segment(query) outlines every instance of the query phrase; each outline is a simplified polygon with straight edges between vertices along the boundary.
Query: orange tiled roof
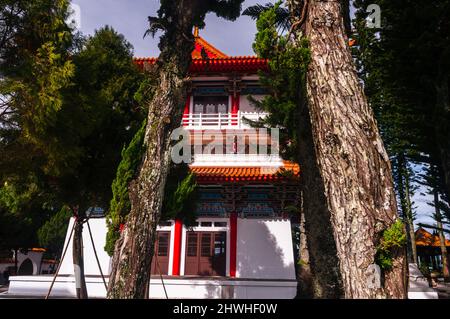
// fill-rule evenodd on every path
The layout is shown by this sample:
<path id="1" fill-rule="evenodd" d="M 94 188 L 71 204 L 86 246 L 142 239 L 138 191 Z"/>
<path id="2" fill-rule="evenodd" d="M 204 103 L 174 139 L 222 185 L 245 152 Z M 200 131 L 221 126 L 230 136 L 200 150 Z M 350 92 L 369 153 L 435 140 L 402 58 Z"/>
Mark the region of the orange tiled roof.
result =
<path id="1" fill-rule="evenodd" d="M 31 249 L 30 250 L 30 251 L 35 252 L 46 252 L 47 250 L 43 248 L 33 248 Z"/>
<path id="2" fill-rule="evenodd" d="M 286 175 L 282 173 L 290 173 L 295 177 L 299 177 L 300 171 L 300 167 L 296 164 L 289 162 L 285 162 L 282 168 L 266 167 L 212 167 L 192 166 L 191 171 L 196 175 L 197 179 L 200 183 L 205 182 L 228 182 L 251 181 L 274 181 L 286 179 Z"/>
<path id="3" fill-rule="evenodd" d="M 433 235 L 421 227 L 415 232 L 416 240 L 416 246 L 427 246 L 440 247 L 440 240 L 438 235 Z M 450 240 L 446 239 L 445 241 L 445 245 L 450 247 Z"/>
<path id="4" fill-rule="evenodd" d="M 259 70 L 268 70 L 268 60 L 259 58 L 255 56 L 229 56 L 216 48 L 204 39 L 198 35 L 198 31 L 196 28 L 195 34 L 195 46 L 192 55 L 193 60 L 190 70 L 191 73 L 200 73 L 204 72 L 208 73 L 215 72 L 248 72 L 255 73 Z M 157 62 L 157 58 L 150 57 L 148 58 L 135 58 L 134 60 L 136 65 L 142 69 L 148 65 L 153 65 Z M 203 59 L 202 54 L 202 50 L 203 48 L 209 58 Z"/>
<path id="5" fill-rule="evenodd" d="M 211 45 L 211 44 L 201 37 L 197 35 L 195 38 L 195 48 L 193 52 L 192 53 L 192 58 L 202 58 L 201 51 L 202 53 L 202 49 L 204 49 L 209 58 L 227 58 L 228 56 L 224 53 L 218 49 Z"/>

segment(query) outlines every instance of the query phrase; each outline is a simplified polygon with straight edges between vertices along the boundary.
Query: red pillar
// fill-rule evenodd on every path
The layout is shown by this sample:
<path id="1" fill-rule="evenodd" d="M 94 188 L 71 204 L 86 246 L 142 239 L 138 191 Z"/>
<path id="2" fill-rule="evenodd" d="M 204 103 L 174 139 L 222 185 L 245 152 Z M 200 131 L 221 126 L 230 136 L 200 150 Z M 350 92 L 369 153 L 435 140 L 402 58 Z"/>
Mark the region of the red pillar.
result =
<path id="1" fill-rule="evenodd" d="M 237 215 L 236 213 L 232 213 L 230 217 L 230 277 L 236 277 L 237 255 Z"/>
<path id="2" fill-rule="evenodd" d="M 189 94 L 188 93 L 187 98 L 185 105 L 183 116 L 183 125 L 185 125 L 190 124 L 187 122 L 188 116 L 189 118 L 190 109 L 190 105 L 191 95 Z"/>
<path id="3" fill-rule="evenodd" d="M 237 125 L 238 123 L 238 121 L 236 121 L 237 117 L 240 107 L 240 94 L 238 93 L 234 93 L 236 94 L 232 95 L 232 100 L 231 98 L 232 104 L 231 110 L 232 118 L 233 118 L 232 125 Z"/>
<path id="4" fill-rule="evenodd" d="M 179 276 L 180 274 L 181 249 L 182 243 L 182 234 L 183 224 L 181 220 L 176 220 L 175 222 L 174 237 L 174 241 L 173 260 L 172 275 L 175 276 Z"/>

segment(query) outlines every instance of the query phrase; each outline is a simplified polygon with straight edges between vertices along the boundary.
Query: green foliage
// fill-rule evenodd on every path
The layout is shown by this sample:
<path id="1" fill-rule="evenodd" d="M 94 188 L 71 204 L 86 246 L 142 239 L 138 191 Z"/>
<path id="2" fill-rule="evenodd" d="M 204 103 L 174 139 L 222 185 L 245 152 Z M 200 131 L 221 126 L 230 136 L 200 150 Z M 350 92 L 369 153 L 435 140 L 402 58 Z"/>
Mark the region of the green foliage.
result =
<path id="1" fill-rule="evenodd" d="M 376 257 L 377 263 L 383 270 L 387 270 L 391 269 L 393 265 L 392 254 L 392 249 L 399 249 L 403 248 L 406 244 L 407 238 L 403 223 L 400 219 L 395 222 L 387 229 L 383 231 L 382 237 L 379 244 L 377 248 L 377 252 Z"/>
<path id="2" fill-rule="evenodd" d="M 280 39 L 277 30 L 275 26 L 277 17 L 276 10 L 279 6 L 279 2 L 275 7 L 262 12 L 256 22 L 257 32 L 253 46 L 254 51 L 259 57 L 268 59 L 271 58 L 276 57 L 276 53 L 280 47 L 284 45 L 285 39 Z M 282 41 L 282 43 L 278 44 L 279 41 Z"/>
<path id="3" fill-rule="evenodd" d="M 169 174 L 167 184 L 166 182 L 165 194 L 162 212 L 162 220 L 181 219 L 185 225 L 191 226 L 196 221 L 195 209 L 197 194 L 197 185 L 195 175 L 189 171 L 188 165 L 173 165 Z"/>
<path id="4" fill-rule="evenodd" d="M 112 255 L 114 251 L 115 242 L 120 238 L 120 225 L 126 223 L 126 219 L 131 209 L 131 203 L 129 197 L 129 184 L 135 178 L 145 150 L 143 144 L 146 126 L 146 120 L 142 126 L 128 146 L 122 150 L 122 160 L 118 167 L 116 177 L 112 184 L 113 197 L 111 201 L 107 216 L 107 220 L 108 230 L 105 251 Z M 194 176 L 185 165 L 176 165 L 171 168 L 165 190 L 165 196 L 163 204 L 162 215 L 162 220 L 178 219 L 182 219 L 186 225 L 191 225 L 195 220 L 194 207 L 196 199 L 196 189 L 197 185 Z"/>
<path id="5" fill-rule="evenodd" d="M 0 187 L 0 249 L 23 248 L 33 247 L 37 245 L 37 231 L 53 212 L 51 208 L 46 206 L 50 199 L 42 190 L 42 186 L 36 178 L 32 176 L 22 176 L 21 179 L 10 179 L 4 182 L 2 187 Z"/>
<path id="6" fill-rule="evenodd" d="M 355 24 L 357 32 L 355 36 L 357 46 L 353 49 L 359 65 L 360 76 L 364 80 L 366 94 L 378 120 L 383 139 L 394 164 L 394 173 L 396 163 L 395 159 L 398 154 L 403 154 L 409 162 L 437 165 L 442 174 L 448 171 L 450 148 L 450 132 L 448 124 L 450 120 L 450 100 L 448 92 L 450 77 L 450 41 L 447 35 L 450 30 L 448 26 L 448 17 L 450 13 L 450 1 L 446 0 L 435 2 L 408 0 L 391 1 L 385 0 L 358 0 L 353 3 L 357 10 Z M 370 4 L 378 4 L 382 9 L 381 29 L 367 28 L 365 20 L 367 16 L 366 8 Z M 447 184 L 447 195 L 450 195 L 450 188 Z"/>
<path id="7" fill-rule="evenodd" d="M 122 159 L 117 169 L 116 177 L 112 183 L 112 191 L 113 195 L 107 215 L 107 220 L 108 230 L 105 250 L 111 255 L 113 254 L 115 242 L 120 236 L 119 230 L 121 224 L 125 224 L 127 215 L 129 214 L 131 207 L 131 203 L 129 197 L 129 184 L 136 175 L 137 171 L 142 159 L 145 150 L 143 144 L 146 126 L 146 121 L 144 121 L 141 127 L 137 132 L 128 146 L 122 150 Z"/>
<path id="8" fill-rule="evenodd" d="M 94 36 L 86 39 L 82 49 L 72 58 L 76 68 L 73 85 L 65 91 L 64 108 L 58 113 L 57 122 L 53 130 L 49 130 L 51 136 L 59 139 L 62 143 L 60 148 L 54 150 L 55 155 L 68 150 L 73 156 L 70 162 L 64 162 L 62 158 L 58 156 L 58 165 L 64 165 L 62 170 L 56 173 L 58 192 L 64 203 L 71 205 L 81 205 L 87 208 L 93 206 L 106 208 L 112 196 L 110 186 L 115 176 L 116 170 L 121 158 L 121 150 L 131 139 L 142 123 L 143 113 L 134 97 L 144 77 L 133 63 L 132 46 L 119 34 L 110 27 L 105 27 L 95 32 Z"/>
<path id="9" fill-rule="evenodd" d="M 156 16 L 151 16 L 148 18 L 149 22 L 149 28 L 145 33 L 154 36 L 159 31 L 163 31 L 159 44 L 161 52 L 159 59 L 160 62 L 171 63 L 175 63 L 179 70 L 183 70 L 187 71 L 191 63 L 190 59 L 184 58 L 184 54 L 180 54 L 180 52 L 191 53 L 194 48 L 194 41 L 192 33 L 193 26 L 197 26 L 203 28 L 205 24 L 204 20 L 208 13 L 214 13 L 219 17 L 233 21 L 239 17 L 244 0 L 219 0 L 197 1 L 194 3 L 169 0 L 162 0 Z M 176 21 L 183 21 L 188 23 L 179 23 Z M 192 41 L 185 41 L 189 39 Z"/>
<path id="10" fill-rule="evenodd" d="M 133 136 L 142 122 L 143 115 L 134 98 L 144 76 L 133 63 L 132 46 L 119 34 L 108 26 L 99 30 L 91 37 L 82 40 L 67 24 L 69 0 L 7 1 L 0 8 L 1 23 L 9 24 L 0 33 L 8 38 L 0 49 L 1 78 L 0 83 L 1 108 L 0 126 L 0 183 L 9 182 L 3 189 L 3 202 L 0 206 L 1 244 L 25 247 L 37 244 L 36 231 L 64 205 L 79 206 L 81 212 L 91 206 L 105 207 L 111 198 L 111 185 L 120 157 L 120 150 Z M 7 243 L 3 238 L 18 238 Z M 27 191 L 33 189 L 32 195 Z M 13 185 L 16 191 L 10 190 Z"/>
<path id="11" fill-rule="evenodd" d="M 286 30 L 290 29 L 291 25 L 290 18 L 290 14 L 288 9 L 284 7 L 277 5 L 277 8 L 275 10 L 276 17 L 275 22 L 277 27 L 280 28 L 282 32 Z M 271 3 L 266 3 L 265 5 L 257 4 L 253 6 L 249 7 L 243 11 L 242 15 L 250 16 L 253 20 L 257 20 L 263 13 L 269 10 L 274 8 L 275 4 Z"/>
<path id="12" fill-rule="evenodd" d="M 305 105 L 306 91 L 306 74 L 310 59 L 310 52 L 308 42 L 305 36 L 295 40 L 288 39 L 287 35 L 279 34 L 276 27 L 277 14 L 281 2 L 261 13 L 257 21 L 257 33 L 253 47 L 258 56 L 269 60 L 269 73 L 260 73 L 260 83 L 271 90 L 271 94 L 261 101 L 250 98 L 251 102 L 257 107 L 271 114 L 263 121 L 253 124 L 257 126 L 280 127 L 281 151 L 283 158 L 294 160 L 298 162 L 298 155 L 299 117 L 301 110 Z"/>
<path id="13" fill-rule="evenodd" d="M 66 206 L 63 206 L 60 211 L 55 214 L 39 229 L 37 234 L 40 246 L 46 248 L 49 255 L 57 257 L 61 256 L 65 238 L 72 213 L 71 209 Z"/>
<path id="14" fill-rule="evenodd" d="M 6 18 L 8 39 L 5 44 L 0 50 L 1 58 L 0 62 L 2 78 L 0 82 L 0 94 L 6 96 L 4 108 L 8 110 L 8 115 L 0 118 L 1 133 L 0 140 L 8 144 L 0 146 L 2 153 L 6 155 L 0 161 L 11 159 L 9 153 L 11 149 L 15 152 L 20 144 L 30 155 L 42 157 L 42 168 L 48 170 L 58 170 L 57 158 L 71 157 L 71 153 L 67 150 L 56 155 L 52 152 L 60 143 L 50 134 L 48 129 L 55 125 L 56 116 L 62 107 L 64 97 L 62 91 L 71 86 L 74 73 L 74 66 L 69 53 L 73 45 L 72 31 L 65 21 L 69 15 L 68 8 L 69 2 L 65 0 L 38 0 L 36 1 L 20 1 L 14 2 L 6 1 L 5 6 L 0 10 L 0 14 Z M 17 132 L 14 140 L 2 140 L 1 136 L 13 134 Z M 13 20 L 7 16 L 13 13 L 17 14 Z M 18 161 L 23 161 L 27 159 L 14 158 Z"/>

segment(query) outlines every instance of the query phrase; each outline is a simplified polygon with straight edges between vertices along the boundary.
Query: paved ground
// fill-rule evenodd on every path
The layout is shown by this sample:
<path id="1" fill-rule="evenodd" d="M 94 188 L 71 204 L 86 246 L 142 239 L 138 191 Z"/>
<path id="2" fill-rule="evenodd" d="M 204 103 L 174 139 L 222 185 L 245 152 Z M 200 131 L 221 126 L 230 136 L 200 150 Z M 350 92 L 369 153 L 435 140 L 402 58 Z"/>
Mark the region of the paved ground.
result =
<path id="1" fill-rule="evenodd" d="M 450 299 L 450 283 L 438 283 L 438 285 L 436 289 L 438 290 L 439 298 L 440 299 Z"/>
<path id="2" fill-rule="evenodd" d="M 439 283 L 437 289 L 439 297 L 439 299 L 450 299 L 450 283 Z M 6 294 L 8 290 L 8 286 L 0 286 L 0 299 L 8 299 L 12 298 L 27 299 L 44 299 L 44 297 L 40 297 L 22 296 L 19 297 Z M 51 297 L 51 299 L 74 299 L 72 298 L 67 298 Z"/>

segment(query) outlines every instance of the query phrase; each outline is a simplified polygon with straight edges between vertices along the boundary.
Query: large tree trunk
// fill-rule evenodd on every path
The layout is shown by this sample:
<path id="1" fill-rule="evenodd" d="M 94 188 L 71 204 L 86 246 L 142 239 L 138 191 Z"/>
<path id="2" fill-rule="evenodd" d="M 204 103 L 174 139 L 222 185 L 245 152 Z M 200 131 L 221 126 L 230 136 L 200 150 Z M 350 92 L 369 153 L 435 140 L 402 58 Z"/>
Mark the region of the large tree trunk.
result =
<path id="1" fill-rule="evenodd" d="M 298 279 L 297 292 L 296 299 L 310 299 L 313 295 L 313 289 L 311 268 L 310 264 L 309 249 L 307 243 L 307 239 L 305 227 L 305 219 L 303 209 L 300 214 L 299 237 L 299 249 L 298 253 L 299 259 L 297 262 L 297 273 Z"/>
<path id="2" fill-rule="evenodd" d="M 318 192 L 318 188 L 317 179 L 314 178 L 314 171 L 307 173 L 311 169 L 306 162 L 301 162 L 304 171 L 302 175 L 302 189 L 309 194 L 307 199 L 305 199 L 305 211 L 303 215 L 304 223 L 302 220 L 300 253 L 301 263 L 299 266 L 299 272 L 300 286 L 298 290 L 297 298 L 338 298 L 343 296 L 339 271 L 339 262 L 336 252 L 336 246 L 334 240 L 328 212 L 320 202 L 320 198 L 322 193 Z"/>
<path id="3" fill-rule="evenodd" d="M 149 109 L 145 140 L 146 151 L 137 179 L 131 183 L 129 190 L 132 207 L 125 228 L 116 244 L 108 292 L 108 298 L 134 299 L 143 299 L 147 297 L 147 292 L 149 288 L 151 264 L 153 256 L 157 225 L 160 219 L 166 181 L 171 161 L 170 154 L 170 136 L 174 129 L 180 126 L 186 95 L 187 82 L 186 77 L 190 66 L 194 40 L 192 33 L 193 25 L 193 4 L 188 0 L 165 5 L 174 7 L 170 13 L 172 21 L 177 21 L 171 30 L 167 30 L 160 46 L 162 50 L 159 59 L 159 66 L 157 70 L 159 83 L 149 104 Z"/>
<path id="4" fill-rule="evenodd" d="M 302 206 L 302 221 L 304 228 L 304 232 L 303 239 L 307 239 L 302 247 L 303 251 L 301 253 L 306 260 L 305 267 L 301 268 L 300 279 L 303 285 L 302 289 L 297 297 L 305 297 L 322 298 L 338 298 L 343 295 L 342 286 L 339 270 L 339 262 L 331 222 L 331 214 L 326 204 L 326 199 L 324 195 L 323 181 L 317 166 L 317 159 L 315 155 L 310 117 L 306 107 L 302 107 L 300 112 L 299 135 L 299 162 L 301 166 L 301 185 L 303 201 Z"/>
<path id="5" fill-rule="evenodd" d="M 331 214 L 331 222 L 339 260 L 340 271 L 346 298 L 405 298 L 406 294 L 404 275 L 405 257 L 402 248 L 393 252 L 393 268 L 384 273 L 384 285 L 378 289 L 372 288 L 367 272 L 369 266 L 376 263 L 375 259 L 382 232 L 398 220 L 396 201 L 389 159 L 385 150 L 373 115 L 359 82 L 348 45 L 348 39 L 345 33 L 340 0 L 309 0 L 308 12 L 306 20 L 306 35 L 310 42 L 312 60 L 307 74 L 307 90 L 316 162 L 320 177 L 318 190 L 322 192 L 324 203 Z M 303 11 L 297 8 L 293 14 Z"/>
<path id="6" fill-rule="evenodd" d="M 180 72 L 175 64 L 171 64 L 159 73 L 160 79 L 160 84 L 150 105 L 146 137 L 147 152 L 138 177 L 131 185 L 129 191 L 132 208 L 124 230 L 116 246 L 114 256 L 108 296 L 110 298 L 133 298 L 144 299 L 149 285 L 151 264 L 156 233 L 156 228 L 160 218 L 166 180 L 171 162 L 170 153 L 170 136 L 174 128 L 178 126 L 181 121 L 186 85 L 182 75 L 186 72 Z"/>
<path id="7" fill-rule="evenodd" d="M 298 127 L 299 145 L 298 161 L 301 167 L 301 176 L 300 187 L 302 191 L 301 205 L 300 242 L 299 252 L 300 260 L 298 267 L 298 278 L 299 282 L 296 298 L 338 298 L 343 296 L 342 283 L 339 271 L 339 263 L 331 222 L 331 213 L 326 204 L 326 200 L 324 196 L 323 181 L 317 166 L 310 117 L 306 99 L 306 88 L 299 88 L 298 101 L 299 123 Z M 291 25 L 297 25 L 301 23 L 303 12 L 302 0 L 291 0 L 287 2 L 291 13 Z M 293 45 L 297 42 L 294 38 Z"/>

